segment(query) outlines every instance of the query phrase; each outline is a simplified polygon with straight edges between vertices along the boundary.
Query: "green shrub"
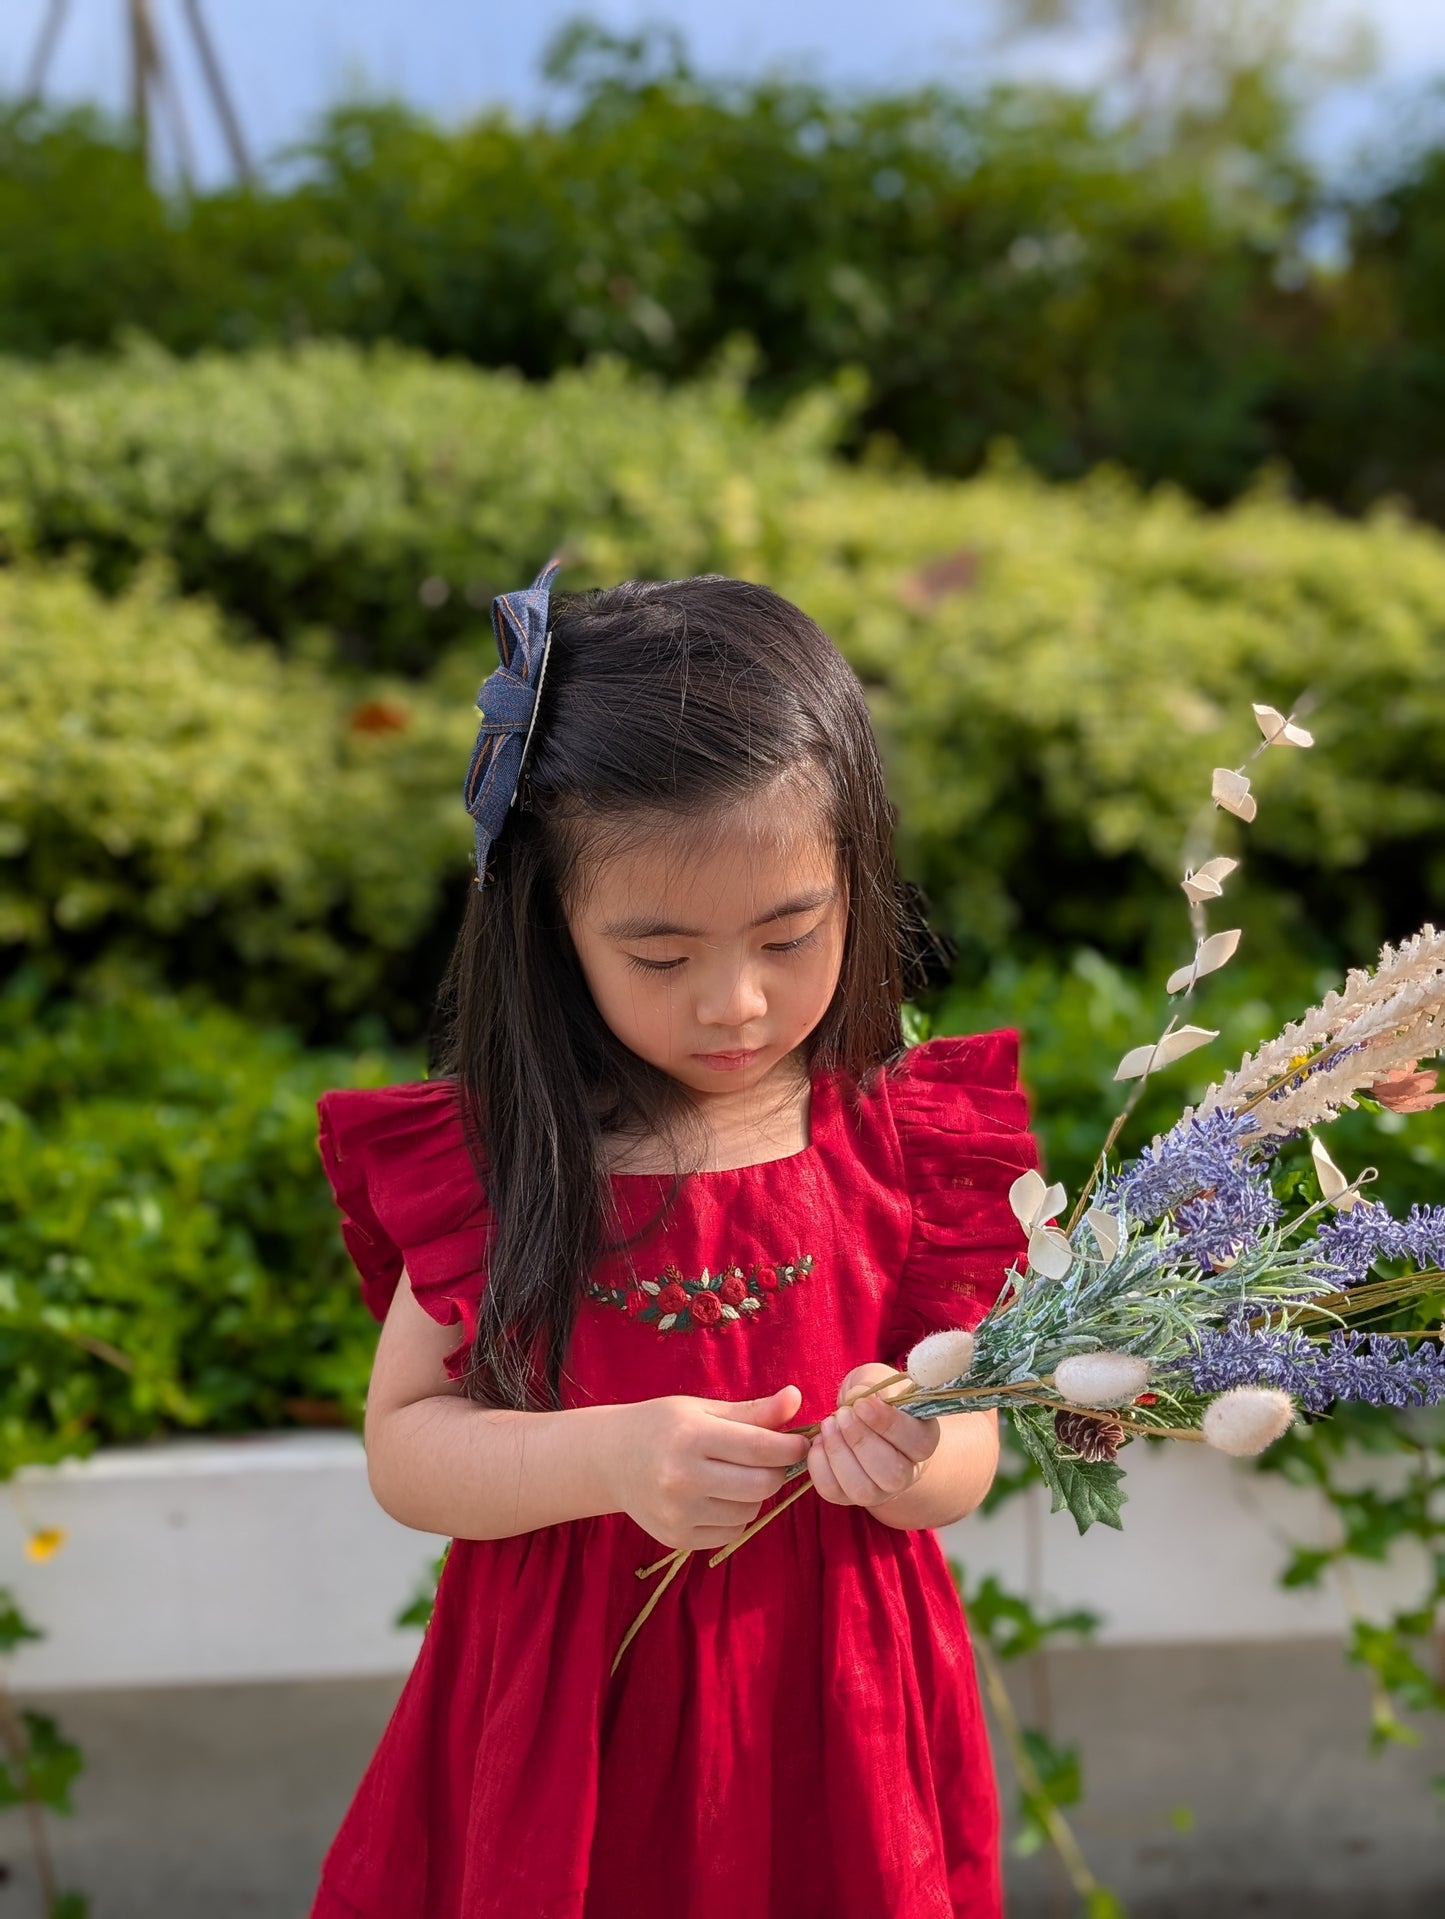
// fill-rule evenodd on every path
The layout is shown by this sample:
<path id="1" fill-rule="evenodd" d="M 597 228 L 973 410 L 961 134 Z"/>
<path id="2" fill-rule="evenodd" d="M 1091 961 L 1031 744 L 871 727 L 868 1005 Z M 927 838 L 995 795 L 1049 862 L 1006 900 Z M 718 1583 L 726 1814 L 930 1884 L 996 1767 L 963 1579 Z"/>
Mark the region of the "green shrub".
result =
<path id="1" fill-rule="evenodd" d="M 279 660 L 269 648 L 233 644 L 205 604 L 169 601 L 153 579 L 109 603 L 69 573 L 0 572 L 0 943 L 43 960 L 56 979 L 95 972 L 197 985 L 242 1011 L 294 1020 L 304 1031 L 369 1010 L 415 1032 L 427 985 L 412 975 L 447 893 L 457 903 L 468 880 L 471 829 L 460 802 L 461 773 L 476 724 L 469 709 L 444 710 L 421 690 L 378 684 L 366 701 L 305 660 Z"/>
<path id="2" fill-rule="evenodd" d="M 387 1083 L 421 1071 L 414 1057 L 376 1052 L 357 1057 L 305 1052 L 285 1028 L 260 1028 L 194 994 L 175 998 L 136 994 L 88 1003 L 47 1001 L 38 969 L 26 968 L 0 994 L 0 1469 L 174 1430 L 236 1431 L 324 1418 L 358 1420 L 374 1341 L 317 1156 L 315 1098 L 327 1085 Z"/>
<path id="3" fill-rule="evenodd" d="M 1191 125 L 1169 141 L 1118 122 L 1092 95 L 1042 87 L 922 88 L 861 98 L 784 80 L 734 86 L 636 63 L 594 38 L 564 97 L 527 123 L 499 110 L 447 129 L 395 103 L 338 107 L 263 190 L 226 190 L 167 200 L 149 187 L 128 136 L 88 116 L 25 107 L 0 115 L 0 350 L 40 355 L 66 345 L 105 349 L 137 325 L 179 352 L 330 336 L 385 340 L 543 378 L 603 351 L 673 379 L 695 379 L 731 335 L 746 331 L 760 347 L 752 392 L 768 408 L 857 365 L 870 384 L 857 442 L 882 433 L 937 471 L 971 472 L 996 436 L 1009 435 L 1052 477 L 1073 477 L 1105 457 L 1219 500 L 1239 491 L 1265 458 L 1309 456 L 1311 484 L 1347 489 L 1352 476 L 1315 422 L 1330 415 L 1330 374 L 1363 370 L 1372 398 L 1388 369 L 1356 367 L 1334 342 L 1335 289 L 1301 266 L 1300 241 L 1324 195 L 1290 147 L 1289 111 L 1266 75 L 1272 108 L 1249 124 Z"/>
<path id="4" fill-rule="evenodd" d="M 0 393 L 0 505 L 15 553 L 64 546 L 105 578 L 160 555 L 231 608 L 285 627 L 288 585 L 342 627 L 375 610 L 373 656 L 428 669 L 411 684 L 357 678 L 310 628 L 292 633 L 299 658 L 229 640 L 209 613 L 166 602 L 154 582 L 106 607 L 69 579 L 0 571 L 8 713 L 0 716 L 0 851 L 9 846 L 0 931 L 76 965 L 101 947 L 162 956 L 171 981 L 201 980 L 256 1015 L 293 1018 L 317 1039 L 364 1005 L 413 1035 L 457 918 L 468 828 L 459 800 L 477 685 L 496 656 L 478 609 L 456 606 L 471 554 L 512 586 L 565 538 L 568 585 L 712 569 L 768 581 L 822 620 L 869 686 L 901 808 L 906 862 L 964 948 L 966 977 L 980 977 L 1004 944 L 1092 944 L 1125 960 L 1178 938 L 1176 881 L 1216 841 L 1246 861 L 1234 883 L 1252 954 L 1304 944 L 1319 962 L 1362 959 L 1441 909 L 1445 864 L 1445 544 L 1387 510 L 1351 523 L 1263 490 L 1216 515 L 1165 489 L 1143 496 L 1115 474 L 1052 488 L 1005 462 L 965 484 L 827 460 L 835 400 L 800 410 L 781 428 L 750 424 L 727 380 L 664 394 L 608 366 L 532 388 L 505 376 L 333 346 L 243 358 L 7 371 Z M 1210 767 L 1239 764 L 1258 743 L 1249 702 L 1308 707 L 1314 751 L 1273 750 L 1253 765 L 1260 816 L 1247 830 L 1207 806 Z M 356 711 L 375 696 L 403 708 L 403 731 L 356 733 Z M 418 603 L 416 578 L 450 581 L 453 603 L 434 611 Z"/>
<path id="5" fill-rule="evenodd" d="M 257 1026 L 191 992 L 177 997 L 133 992 L 81 1002 L 48 999 L 38 968 L 20 969 L 0 997 L 0 1478 L 20 1464 L 180 1430 L 237 1431 L 327 1419 L 358 1421 L 375 1341 L 317 1158 L 315 1098 L 328 1085 L 382 1085 L 421 1075 L 419 1053 L 304 1051 L 286 1028 Z M 953 990 L 936 1010 L 936 1031 L 971 1031 L 1008 1023 L 1023 1029 L 1025 1074 L 1050 1172 L 1076 1193 L 1125 1091 L 1111 1077 L 1121 1052 L 1158 1028 L 1160 997 L 1089 949 L 1050 962 L 1003 962 L 977 988 Z M 1130 1153 L 1250 1046 L 1309 1004 L 1325 984 L 1299 962 L 1270 970 L 1235 965 L 1205 984 L 1198 1011 L 1223 1037 L 1158 1079 L 1121 1144 Z M 1375 1163 L 1383 1176 L 1373 1191 L 1393 1205 L 1445 1199 L 1445 1115 L 1402 1118 L 1360 1110 L 1331 1128 L 1332 1150 L 1353 1170 Z"/>
<path id="6" fill-rule="evenodd" d="M 460 635 L 483 653 L 491 646 L 485 611 L 494 593 L 524 583 L 563 543 L 582 541 L 594 576 L 712 571 L 735 557 L 761 488 L 791 498 L 825 482 L 823 458 L 838 406 L 819 397 L 772 430 L 752 422 L 741 401 L 737 371 L 670 395 L 608 364 L 542 386 L 399 352 L 336 345 L 179 361 L 139 348 L 118 361 L 77 359 L 49 369 L 0 361 L 0 559 L 75 553 L 105 590 L 122 588 L 148 556 L 165 555 L 183 591 L 210 594 L 234 615 L 277 639 L 324 626 L 350 663 L 417 673 Z"/>
<path id="7" fill-rule="evenodd" d="M 1157 931 L 1176 941 L 1174 884 L 1212 845 L 1244 860 L 1224 912 L 1240 911 L 1251 949 L 1303 945 L 1320 960 L 1368 961 L 1383 938 L 1405 935 L 1445 901 L 1445 546 L 1437 535 L 1384 510 L 1357 524 L 1262 491 L 1221 514 L 1208 514 L 1167 489 L 1144 498 L 1107 471 L 1076 487 L 1050 488 L 1006 468 L 962 486 L 852 475 L 787 515 L 786 572 L 776 581 L 834 633 L 874 689 L 913 868 L 981 966 L 1010 939 L 1093 943 L 1128 956 Z M 1243 828 L 1208 805 L 1211 766 L 1238 765 L 1261 744 L 1250 702 L 1307 712 L 1314 750 L 1272 749 L 1251 765 L 1259 817 Z M 899 602 L 927 581 L 914 571 L 923 555 L 950 557 L 956 586 L 921 613 Z"/>

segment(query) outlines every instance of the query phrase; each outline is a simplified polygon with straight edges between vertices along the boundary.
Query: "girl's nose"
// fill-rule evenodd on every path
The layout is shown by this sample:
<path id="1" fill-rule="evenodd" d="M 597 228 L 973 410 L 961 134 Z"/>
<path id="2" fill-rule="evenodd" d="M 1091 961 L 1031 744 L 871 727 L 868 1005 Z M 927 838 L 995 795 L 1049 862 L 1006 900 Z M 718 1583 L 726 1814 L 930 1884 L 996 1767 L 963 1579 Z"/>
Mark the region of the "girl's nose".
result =
<path id="1" fill-rule="evenodd" d="M 704 985 L 694 1009 L 699 1025 L 737 1032 L 766 1015 L 767 1003 L 757 971 L 749 965 L 721 967 Z"/>

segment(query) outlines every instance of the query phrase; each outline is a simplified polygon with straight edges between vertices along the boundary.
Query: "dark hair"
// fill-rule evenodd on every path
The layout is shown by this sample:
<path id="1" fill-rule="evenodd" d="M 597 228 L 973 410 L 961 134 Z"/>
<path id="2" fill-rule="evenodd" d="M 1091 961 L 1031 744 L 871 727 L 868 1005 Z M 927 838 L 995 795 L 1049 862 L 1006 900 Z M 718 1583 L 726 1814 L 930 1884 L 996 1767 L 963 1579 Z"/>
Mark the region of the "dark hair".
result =
<path id="1" fill-rule="evenodd" d="M 831 640 L 800 610 L 767 588 L 715 575 L 669 583 L 637 582 L 553 599 L 551 650 L 538 722 L 520 792 L 493 851 L 492 879 L 473 887 L 440 992 L 436 1071 L 457 1080 L 466 1141 L 486 1187 L 492 1224 L 488 1276 L 464 1384 L 485 1405 L 521 1408 L 559 1405 L 562 1369 L 584 1282 L 616 1227 L 603 1136 L 636 1129 L 671 1142 L 676 1176 L 664 1212 L 683 1174 L 681 1140 L 696 1137 L 696 1112 L 683 1086 L 633 1053 L 607 1027 L 590 996 L 563 913 L 590 865 L 659 830 L 706 831 L 709 818 L 780 780 L 797 783 L 835 843 L 848 893 L 847 925 L 836 993 L 806 1044 L 809 1070 L 835 1070 L 855 1083 L 904 1051 L 899 1004 L 927 945 L 926 926 L 897 876 L 893 846 L 895 818 L 861 685 Z"/>

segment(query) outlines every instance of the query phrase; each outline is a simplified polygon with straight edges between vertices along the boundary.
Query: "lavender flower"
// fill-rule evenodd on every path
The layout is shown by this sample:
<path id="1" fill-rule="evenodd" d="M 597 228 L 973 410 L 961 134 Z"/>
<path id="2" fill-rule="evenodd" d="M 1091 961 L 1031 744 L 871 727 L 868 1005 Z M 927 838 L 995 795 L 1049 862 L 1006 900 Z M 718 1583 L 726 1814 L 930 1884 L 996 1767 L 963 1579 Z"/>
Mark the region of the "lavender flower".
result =
<path id="1" fill-rule="evenodd" d="M 1228 1180 L 1221 1180 L 1211 1195 L 1197 1198 L 1182 1206 L 1176 1216 L 1181 1233 L 1174 1254 L 1185 1253 L 1202 1267 L 1217 1260 L 1222 1263 L 1233 1259 L 1244 1245 L 1255 1241 L 1280 1218 L 1281 1207 L 1266 1178 L 1236 1174 Z"/>
<path id="2" fill-rule="evenodd" d="M 1159 1250 L 1161 1261 L 1174 1263 L 1185 1257 L 1203 1267 L 1232 1260 L 1243 1246 L 1254 1241 L 1279 1218 L 1281 1209 L 1269 1183 L 1267 1169 L 1268 1147 L 1260 1140 L 1254 1115 L 1238 1115 L 1223 1108 L 1182 1121 L 1144 1150 L 1112 1181 L 1100 1203 L 1107 1209 L 1123 1208 L 1133 1218 L 1149 1222 L 1173 1212 L 1178 1235 Z"/>
<path id="3" fill-rule="evenodd" d="M 1351 1210 L 1337 1214 L 1301 1250 L 1319 1259 L 1322 1278 L 1342 1289 L 1365 1281 L 1376 1259 L 1413 1259 L 1418 1269 L 1445 1265 L 1445 1206 L 1426 1208 L 1414 1204 L 1403 1221 L 1393 1218 L 1381 1203 L 1360 1200 Z"/>
<path id="4" fill-rule="evenodd" d="M 1413 1343 L 1383 1334 L 1353 1330 L 1333 1332 L 1326 1343 L 1313 1342 L 1297 1330 L 1252 1331 L 1237 1324 L 1201 1335 L 1196 1354 L 1183 1364 L 1196 1391 L 1213 1394 L 1242 1385 L 1266 1385 L 1287 1391 L 1308 1410 L 1319 1412 L 1338 1400 L 1395 1407 L 1432 1406 L 1445 1399 L 1445 1349 L 1429 1342 Z"/>
<path id="5" fill-rule="evenodd" d="M 1210 1189 L 1235 1189 L 1246 1172 L 1261 1167 L 1257 1122 L 1252 1114 L 1240 1115 L 1223 1107 L 1206 1114 L 1185 1119 L 1140 1152 L 1110 1183 L 1099 1203 L 1111 1212 L 1121 1205 L 1133 1219 L 1151 1223 Z"/>

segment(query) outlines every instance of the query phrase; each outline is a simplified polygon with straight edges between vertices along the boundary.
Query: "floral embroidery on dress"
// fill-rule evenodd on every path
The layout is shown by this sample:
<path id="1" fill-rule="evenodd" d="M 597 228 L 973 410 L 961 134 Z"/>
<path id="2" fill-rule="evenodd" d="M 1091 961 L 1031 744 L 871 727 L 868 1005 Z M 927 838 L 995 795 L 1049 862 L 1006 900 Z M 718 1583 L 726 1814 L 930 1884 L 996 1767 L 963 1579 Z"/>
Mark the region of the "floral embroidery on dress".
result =
<path id="1" fill-rule="evenodd" d="M 809 1253 L 793 1261 L 741 1267 L 735 1264 L 710 1273 L 706 1267 L 697 1278 L 687 1278 L 675 1264 L 669 1264 L 655 1280 L 640 1280 L 635 1287 L 621 1288 L 590 1281 L 585 1289 L 588 1296 L 614 1306 L 642 1323 L 655 1324 L 661 1333 L 692 1330 L 699 1327 L 723 1330 L 754 1317 L 780 1292 L 808 1275 L 816 1262 Z"/>

